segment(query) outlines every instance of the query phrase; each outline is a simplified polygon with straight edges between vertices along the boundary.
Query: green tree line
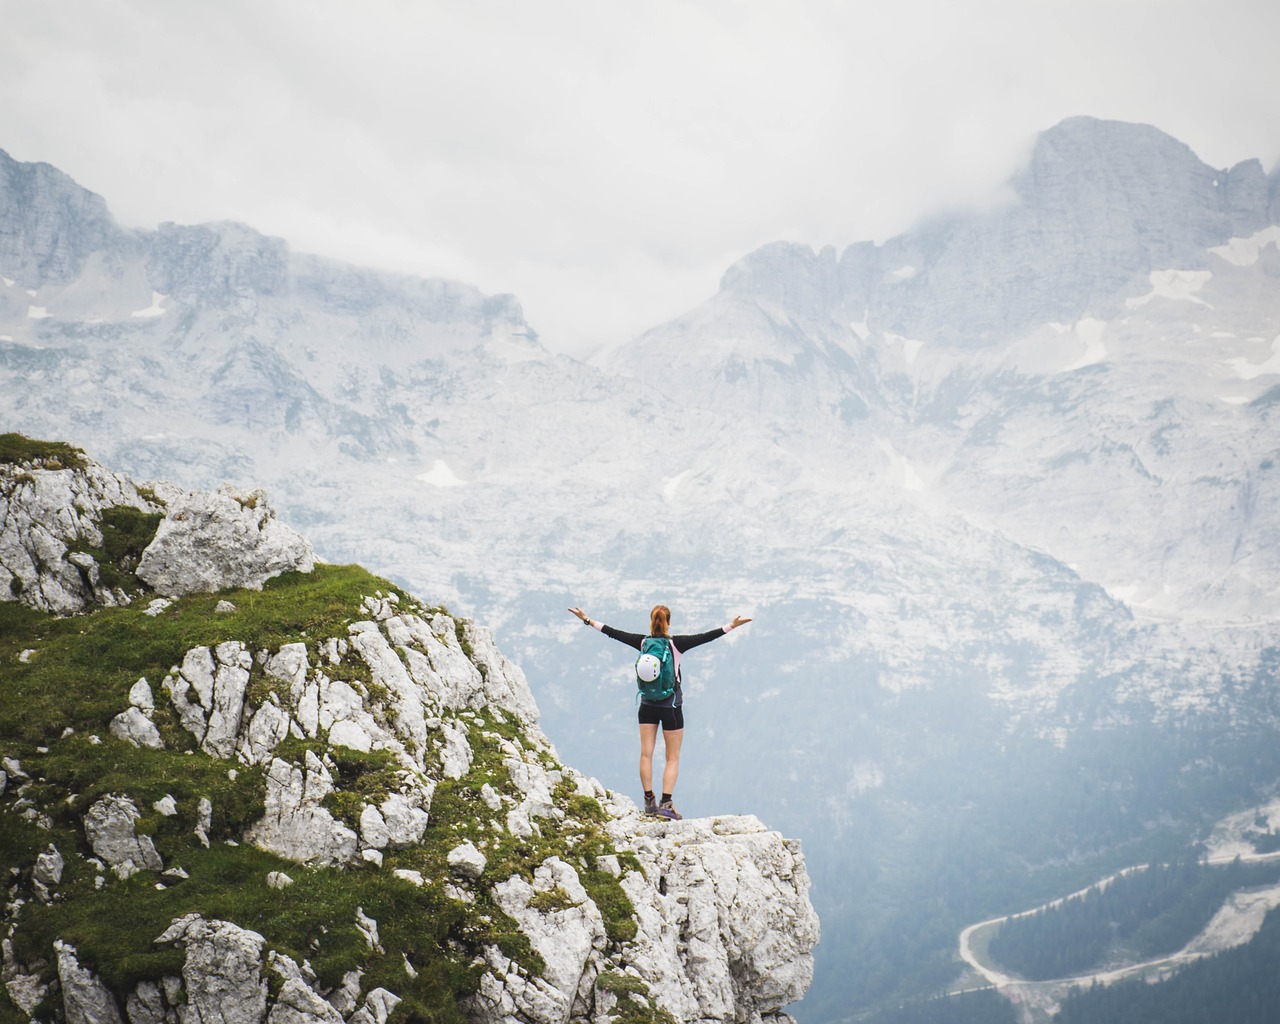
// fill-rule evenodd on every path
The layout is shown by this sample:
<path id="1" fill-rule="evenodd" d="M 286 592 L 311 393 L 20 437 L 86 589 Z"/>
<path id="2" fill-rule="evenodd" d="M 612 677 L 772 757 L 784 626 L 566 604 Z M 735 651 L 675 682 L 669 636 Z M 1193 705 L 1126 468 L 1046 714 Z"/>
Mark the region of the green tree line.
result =
<path id="1" fill-rule="evenodd" d="M 1140 979 L 1082 990 L 1066 998 L 1054 1024 L 1203 1024 L 1209 1020 L 1238 1024 L 1275 1024 L 1280 1015 L 1280 911 L 1271 911 L 1251 943 L 1190 964 L 1168 981 L 1153 986 Z"/>
<path id="2" fill-rule="evenodd" d="M 1174 953 L 1200 932 L 1235 889 L 1272 882 L 1280 876 L 1280 864 L 1243 864 L 1239 860 L 1221 867 L 1188 860 L 1142 869 L 1093 888 L 1058 905 L 1005 923 L 991 940 L 990 956 L 1006 970 L 1031 980 L 1044 980 L 1075 975 L 1103 965 L 1109 956 L 1141 961 Z"/>
<path id="3" fill-rule="evenodd" d="M 865 1024 L 1016 1024 L 1017 1016 L 1014 1006 L 994 989 L 986 989 L 953 996 L 942 997 L 909 1003 L 894 1009 L 883 1011 L 869 1018 Z"/>

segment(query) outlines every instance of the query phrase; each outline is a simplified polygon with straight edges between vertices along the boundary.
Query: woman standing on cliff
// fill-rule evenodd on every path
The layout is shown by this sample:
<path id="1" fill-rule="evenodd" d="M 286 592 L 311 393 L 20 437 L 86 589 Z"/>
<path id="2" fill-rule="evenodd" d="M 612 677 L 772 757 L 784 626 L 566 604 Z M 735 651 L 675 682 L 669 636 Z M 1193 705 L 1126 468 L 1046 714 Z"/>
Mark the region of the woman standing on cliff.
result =
<path id="1" fill-rule="evenodd" d="M 674 664 L 675 680 L 674 692 L 667 698 L 654 702 L 642 698 L 638 713 L 640 740 L 639 775 L 644 794 L 645 813 L 673 820 L 682 819 L 672 804 L 673 790 L 677 779 L 684 724 L 680 663 L 682 654 L 696 647 L 710 642 L 751 621 L 748 617 L 736 616 L 730 624 L 701 634 L 673 636 L 669 635 L 670 611 L 666 605 L 657 605 L 651 610 L 649 637 L 665 638 L 669 643 Z M 607 636 L 640 651 L 646 635 L 625 632 L 591 619 L 578 607 L 568 610 L 585 624 L 602 632 Z M 661 800 L 656 800 L 652 788 L 652 761 L 659 725 L 663 729 L 665 760 Z"/>

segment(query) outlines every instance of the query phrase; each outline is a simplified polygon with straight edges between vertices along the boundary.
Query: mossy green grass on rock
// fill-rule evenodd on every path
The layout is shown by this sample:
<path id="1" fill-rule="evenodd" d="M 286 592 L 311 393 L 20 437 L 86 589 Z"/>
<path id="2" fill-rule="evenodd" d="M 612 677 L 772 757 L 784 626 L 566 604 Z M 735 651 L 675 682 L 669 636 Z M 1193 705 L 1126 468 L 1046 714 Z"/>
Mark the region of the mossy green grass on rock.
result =
<path id="1" fill-rule="evenodd" d="M 28 883 L 36 855 L 53 845 L 64 855 L 65 869 L 53 902 L 27 901 L 12 939 L 20 961 L 49 965 L 52 941 L 61 936 L 116 992 L 127 992 L 138 980 L 177 973 L 182 954 L 153 944 L 174 918 L 191 913 L 230 921 L 263 934 L 271 947 L 312 964 L 323 984 L 336 985 L 354 965 L 366 969 L 366 989 L 380 982 L 403 998 L 399 1019 L 458 1021 L 457 996 L 474 989 L 478 973 L 469 960 L 478 947 L 462 905 L 444 896 L 440 884 L 419 888 L 372 867 L 309 869 L 237 842 L 246 827 L 264 813 L 262 770 L 212 758 L 198 750 L 157 692 L 156 720 L 166 741 L 165 751 L 142 750 L 110 736 L 108 722 L 127 705 L 130 686 L 145 676 L 156 691 L 160 680 L 193 647 L 238 639 L 251 650 L 275 650 L 288 642 L 316 643 L 346 635 L 346 625 L 367 615 L 360 605 L 365 595 L 396 593 L 396 588 L 357 566 L 319 566 L 312 574 L 290 573 L 269 581 L 261 592 L 246 590 L 184 597 L 153 617 L 140 604 L 61 619 L 12 602 L 0 604 L 0 754 L 19 760 L 28 779 L 13 778 L 0 805 L 0 864 L 19 867 Z M 181 868 L 186 879 L 147 870 L 121 882 L 107 875 L 100 883 L 81 821 L 88 806 L 107 793 L 127 796 L 140 809 L 136 832 L 151 835 L 168 869 Z M 390 772 L 391 756 L 338 750 L 338 780 L 349 779 L 358 795 L 374 800 L 398 781 Z M 357 907 L 378 922 L 386 954 L 374 956 L 355 924 Z M 196 836 L 201 798 L 213 805 L 208 849 Z M 295 883 L 281 891 L 264 882 L 271 870 L 288 873 Z M 161 814 L 154 804 L 171 796 L 177 813 Z M 236 605 L 234 613 L 214 613 L 222 598 Z M 415 957 L 416 979 L 405 970 L 405 956 Z M 0 996 L 0 1021 L 10 1001 Z"/>
<path id="2" fill-rule="evenodd" d="M 329 754 L 335 766 L 334 775 L 335 791 L 326 798 L 325 805 L 333 815 L 354 829 L 358 829 L 361 811 L 366 804 L 377 806 L 399 788 L 401 770 L 394 755 L 384 749 L 364 752 L 345 747 L 334 747 Z"/>
<path id="3" fill-rule="evenodd" d="M 162 513 L 148 513 L 134 507 L 121 505 L 106 508 L 99 514 L 98 527 L 103 539 L 100 547 L 91 546 L 85 538 L 72 546 L 72 550 L 90 554 L 97 564 L 100 584 L 111 590 L 121 589 L 130 595 L 146 593 L 151 589 L 134 574 L 144 551 L 151 543 L 163 518 Z"/>
<path id="4" fill-rule="evenodd" d="M 54 442 L 31 439 L 19 433 L 0 433 L 0 464 L 19 465 L 31 465 L 36 468 L 52 470 L 86 468 L 87 460 L 82 450 L 64 442 Z"/>
<path id="5" fill-rule="evenodd" d="M 103 608 L 86 615 L 58 618 L 9 601 L 0 604 L 0 743 L 31 747 L 71 726 L 78 731 L 104 730 L 112 717 L 127 706 L 124 696 L 138 679 L 145 676 L 154 688 L 189 649 L 238 639 L 252 650 L 275 650 L 288 642 L 320 642 L 331 636 L 345 637 L 347 624 L 363 617 L 359 603 L 366 594 L 396 592 L 392 585 L 357 566 L 320 565 L 311 573 L 289 572 L 266 582 L 262 591 L 240 590 L 185 596 L 153 617 L 138 603 L 123 608 Z M 215 606 L 224 598 L 235 605 L 235 612 L 215 614 Z"/>
<path id="6" fill-rule="evenodd" d="M 121 997 L 141 980 L 180 974 L 182 951 L 154 945 L 173 920 L 188 914 L 229 921 L 263 935 L 268 947 L 310 964 L 324 987 L 338 986 L 347 972 L 360 967 L 364 992 L 381 985 L 402 997 L 392 1020 L 461 1023 L 459 1000 L 475 991 L 480 977 L 477 954 L 493 945 L 533 975 L 545 967 L 516 922 L 496 907 L 491 886 L 516 874 L 529 878 L 553 854 L 574 864 L 615 945 L 636 937 L 635 908 L 601 859 L 611 855 L 638 870 L 634 856 L 618 856 L 605 828 L 608 818 L 602 806 L 562 779 L 551 794 L 555 812 L 525 837 L 506 830 L 506 808 L 522 798 L 507 763 L 531 758 L 557 778 L 563 768 L 510 720 L 487 709 L 444 714 L 466 727 L 473 763 L 462 779 L 438 778 L 422 842 L 385 852 L 383 865 L 307 869 L 243 842 L 245 829 L 264 815 L 264 770 L 212 757 L 181 726 L 158 685 L 191 648 L 238 640 L 254 653 L 301 641 L 330 677 L 353 680 L 376 715 L 387 697 L 368 685 L 368 668 L 353 652 L 334 665 L 320 651 L 329 639 L 346 637 L 351 622 L 367 619 L 366 596 L 395 594 L 403 609 L 431 615 L 392 585 L 356 566 L 320 566 L 311 574 L 287 573 L 262 589 L 183 597 L 153 616 L 141 603 L 60 619 L 11 602 L 0 604 L 0 755 L 20 760 L 26 778 L 13 778 L 0 804 L 0 865 L 17 867 L 26 903 L 17 916 L 12 946 L 19 962 L 36 967 L 46 983 L 54 978 L 52 944 L 58 937 L 76 947 L 78 957 Z M 275 755 L 300 765 L 309 751 L 329 762 L 337 789 L 325 805 L 353 828 L 365 804 L 376 805 L 405 784 L 407 770 L 389 752 L 330 747 L 324 736 L 282 742 Z M 135 831 L 151 837 L 165 864 L 162 871 L 142 871 L 122 881 L 94 864 L 82 821 L 89 806 L 109 793 L 129 798 L 140 812 Z M 144 676 L 152 687 L 164 750 L 139 749 L 110 735 L 109 722 L 128 705 L 128 690 Z M 468 839 L 484 852 L 489 866 L 474 887 L 474 904 L 451 898 L 448 853 Z M 63 876 L 50 903 L 38 898 L 31 879 L 35 858 L 52 845 L 65 857 Z M 254 664 L 247 689 L 250 700 L 261 703 L 283 686 Z M 372 949 L 356 923 L 358 911 L 377 921 L 381 950 Z M 199 836 L 201 799 L 213 805 L 206 846 Z M 0 1024 L 24 1018 L 0 991 Z M 550 914 L 573 902 L 554 891 L 542 897 Z M 486 786 L 510 799 L 499 813 L 484 800 Z M 281 890 L 266 883 L 272 871 L 287 874 L 294 882 Z M 424 885 L 399 878 L 396 869 L 417 871 Z M 236 606 L 229 614 L 214 611 L 223 598 Z M 457 624 L 458 641 L 470 652 L 463 623 Z M 644 1007 L 628 1000 L 627 1022 Z M 436 760 L 428 755 L 428 774 L 439 776 Z"/>
<path id="7" fill-rule="evenodd" d="M 444 896 L 438 886 L 418 887 L 377 869 L 304 868 L 247 845 L 232 845 L 217 839 L 208 848 L 155 837 L 170 866 L 183 868 L 186 879 L 149 871 L 96 888 L 93 873 L 83 861 L 67 859 L 72 872 L 59 887 L 59 899 L 49 905 L 33 902 L 23 909 L 13 948 L 20 961 L 30 963 L 46 957 L 56 937 L 76 947 L 79 958 L 119 994 L 129 991 L 141 980 L 181 974 L 183 952 L 153 943 L 175 919 L 195 912 L 207 919 L 230 921 L 263 935 L 268 947 L 289 955 L 297 962 L 309 961 L 323 986 L 335 988 L 356 965 L 366 970 L 365 990 L 381 984 L 407 1000 L 401 1019 L 460 1021 L 456 998 L 473 990 L 476 978 L 467 956 L 448 955 L 448 939 L 467 939 L 467 916 L 463 905 Z M 358 910 L 377 922 L 383 953 L 373 952 L 356 924 Z M 266 883 L 272 871 L 288 873 L 294 884 L 278 890 Z M 57 835 L 59 848 L 66 851 L 74 836 Z M 404 968 L 408 958 L 419 975 L 412 979 Z"/>
<path id="8" fill-rule="evenodd" d="M 617 1001 L 615 1007 L 608 1015 L 613 1024 L 675 1024 L 675 1017 L 652 1001 L 648 985 L 639 978 L 629 974 L 610 971 L 601 973 L 596 980 L 596 990 L 614 995 Z"/>
<path id="9" fill-rule="evenodd" d="M 525 837 L 502 828 L 485 827 L 496 815 L 483 804 L 481 793 L 486 782 L 498 793 L 515 798 L 519 796 L 506 766 L 501 741 L 519 741 L 519 730 L 510 723 L 471 721 L 468 740 L 474 757 L 470 772 L 458 780 L 444 779 L 438 787 L 432 804 L 434 820 L 451 824 L 452 842 L 441 842 L 434 870 L 445 870 L 444 855 L 464 839 L 473 842 L 485 855 L 490 865 L 486 873 L 498 879 L 519 875 L 531 881 L 536 870 L 548 857 L 558 856 L 574 864 L 584 887 L 604 917 L 607 935 L 611 942 L 629 942 L 637 933 L 634 908 L 617 879 L 600 865 L 600 857 L 617 853 L 604 827 L 608 815 L 595 799 L 579 794 L 563 780 L 553 789 L 552 803 L 562 816 L 539 820 L 539 831 Z M 514 959 L 526 964 L 526 957 L 504 949 Z M 633 854 L 629 866 L 640 867 Z"/>

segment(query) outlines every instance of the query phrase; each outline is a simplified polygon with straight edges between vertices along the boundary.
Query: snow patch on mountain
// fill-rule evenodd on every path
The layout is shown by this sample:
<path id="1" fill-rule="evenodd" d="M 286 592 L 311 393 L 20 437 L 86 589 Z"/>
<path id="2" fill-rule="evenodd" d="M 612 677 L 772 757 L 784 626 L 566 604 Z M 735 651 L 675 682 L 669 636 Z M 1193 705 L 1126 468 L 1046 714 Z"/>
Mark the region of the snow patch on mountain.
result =
<path id="1" fill-rule="evenodd" d="M 1085 348 L 1083 353 L 1077 361 L 1065 368 L 1063 372 L 1070 372 L 1102 362 L 1107 357 L 1107 349 L 1103 339 L 1103 334 L 1106 328 L 1106 321 L 1086 317 L 1074 324 L 1074 333 L 1084 344 Z"/>
<path id="2" fill-rule="evenodd" d="M 686 470 L 674 476 L 663 479 L 662 494 L 664 501 L 669 502 L 673 501 L 681 484 L 689 475 L 690 471 Z"/>
<path id="3" fill-rule="evenodd" d="M 885 438 L 878 438 L 875 443 L 884 454 L 888 464 L 886 475 L 890 480 L 908 491 L 922 491 L 927 489 L 928 485 L 910 461 L 895 449 L 891 441 Z"/>
<path id="4" fill-rule="evenodd" d="M 464 485 L 466 481 L 457 476 L 444 459 L 436 459 L 430 470 L 416 475 L 415 479 L 426 483 L 432 486 L 442 488 L 458 487 Z"/>
<path id="5" fill-rule="evenodd" d="M 150 305 L 142 309 L 135 310 L 130 313 L 131 316 L 137 318 L 150 318 L 163 316 L 165 311 L 162 306 L 162 301 L 168 297 L 158 292 L 153 291 Z"/>
<path id="6" fill-rule="evenodd" d="M 1238 377 L 1245 380 L 1252 380 L 1260 376 L 1280 374 L 1280 334 L 1271 342 L 1270 351 L 1270 357 L 1259 363 L 1253 363 L 1246 357 L 1234 357 L 1226 360 L 1224 364 L 1231 368 Z"/>
<path id="7" fill-rule="evenodd" d="M 1196 295 L 1213 276 L 1211 271 L 1203 271 L 1170 269 L 1150 272 L 1149 277 L 1151 291 L 1141 296 L 1126 299 L 1126 306 L 1131 309 L 1142 306 L 1156 298 L 1164 298 L 1176 301 L 1188 301 L 1206 306 L 1209 304 Z"/>
<path id="8" fill-rule="evenodd" d="M 1257 262 L 1264 248 L 1269 245 L 1280 248 L 1280 225 L 1272 225 L 1245 238 L 1233 238 L 1224 245 L 1211 247 L 1207 250 L 1235 266 L 1248 266 Z"/>
<path id="9" fill-rule="evenodd" d="M 889 332 L 884 334 L 885 342 L 900 349 L 904 365 L 909 368 L 913 366 L 917 357 L 924 346 L 922 341 L 912 339 Z"/>

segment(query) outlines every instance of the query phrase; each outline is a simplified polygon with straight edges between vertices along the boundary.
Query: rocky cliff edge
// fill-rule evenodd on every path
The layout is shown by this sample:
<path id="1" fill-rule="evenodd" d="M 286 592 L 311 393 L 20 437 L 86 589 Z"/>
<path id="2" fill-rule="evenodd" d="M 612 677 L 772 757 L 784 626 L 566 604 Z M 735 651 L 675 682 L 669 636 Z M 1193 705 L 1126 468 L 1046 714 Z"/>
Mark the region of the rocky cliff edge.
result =
<path id="1" fill-rule="evenodd" d="M 162 486 L 140 487 L 66 447 L 0 437 L 0 870 L 6 878 L 0 1020 L 278 1024 L 447 1020 L 480 1024 L 787 1020 L 783 1008 L 807 991 L 819 929 L 801 847 L 746 815 L 665 823 L 641 817 L 633 803 L 557 761 L 522 671 L 498 651 L 488 630 L 415 599 L 356 567 L 317 566 L 307 542 L 275 519 L 261 494 L 193 494 Z"/>

